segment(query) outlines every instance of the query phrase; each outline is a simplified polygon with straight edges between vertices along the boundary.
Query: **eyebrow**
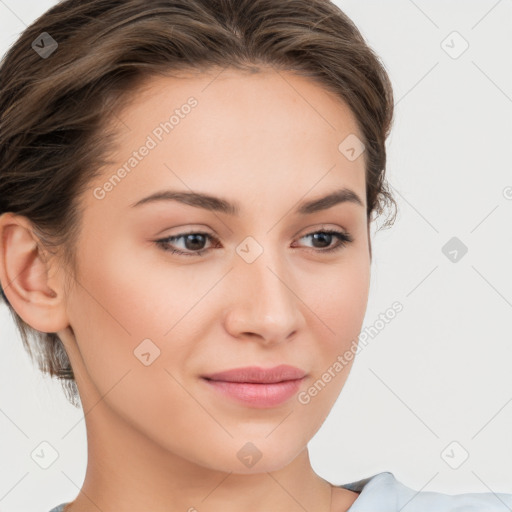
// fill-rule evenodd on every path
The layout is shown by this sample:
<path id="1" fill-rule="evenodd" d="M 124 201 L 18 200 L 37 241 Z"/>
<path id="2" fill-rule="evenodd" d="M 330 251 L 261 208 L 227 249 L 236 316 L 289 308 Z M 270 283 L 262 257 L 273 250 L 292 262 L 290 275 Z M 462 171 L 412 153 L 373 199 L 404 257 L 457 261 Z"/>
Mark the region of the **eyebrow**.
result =
<path id="1" fill-rule="evenodd" d="M 144 204 L 163 201 L 175 201 L 192 206 L 231 215 L 239 215 L 240 209 L 240 203 L 233 203 L 221 198 L 202 193 L 183 191 L 163 190 L 154 193 L 130 205 L 130 207 L 137 207 Z M 359 196 L 353 191 L 347 188 L 342 188 L 322 197 L 305 202 L 300 203 L 294 212 L 302 215 L 306 215 L 328 209 L 338 204 L 347 202 L 359 205 L 365 207 Z"/>

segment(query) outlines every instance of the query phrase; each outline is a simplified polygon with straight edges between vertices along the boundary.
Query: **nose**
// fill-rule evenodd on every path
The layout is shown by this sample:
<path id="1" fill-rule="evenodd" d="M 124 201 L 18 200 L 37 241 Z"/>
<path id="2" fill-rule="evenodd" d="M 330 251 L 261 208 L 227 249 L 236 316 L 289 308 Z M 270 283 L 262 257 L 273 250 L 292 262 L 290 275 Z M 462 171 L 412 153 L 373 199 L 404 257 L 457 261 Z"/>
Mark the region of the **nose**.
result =
<path id="1" fill-rule="evenodd" d="M 301 311 L 302 300 L 294 290 L 297 286 L 287 265 L 276 257 L 271 257 L 268 251 L 264 252 L 255 262 L 248 263 L 240 259 L 236 262 L 235 267 L 231 273 L 229 285 L 232 291 L 230 306 L 224 318 L 225 328 L 233 337 L 240 338 L 254 339 L 265 345 L 272 345 L 287 341 L 301 330 L 305 323 L 304 317 Z"/>

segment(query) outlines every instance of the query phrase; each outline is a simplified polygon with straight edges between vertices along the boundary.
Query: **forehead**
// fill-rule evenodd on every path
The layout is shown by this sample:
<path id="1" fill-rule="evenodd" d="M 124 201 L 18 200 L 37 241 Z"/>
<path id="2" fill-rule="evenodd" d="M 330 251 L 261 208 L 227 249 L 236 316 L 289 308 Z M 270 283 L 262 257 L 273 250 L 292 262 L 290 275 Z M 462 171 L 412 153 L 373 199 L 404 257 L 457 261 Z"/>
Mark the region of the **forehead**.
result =
<path id="1" fill-rule="evenodd" d="M 281 135 L 299 133 L 328 132 L 353 133 L 362 138 L 356 119 L 349 107 L 340 97 L 312 78 L 299 75 L 293 72 L 262 67 L 257 73 L 232 69 L 210 70 L 206 72 L 181 72 L 172 76 L 155 76 L 148 78 L 129 95 L 129 102 L 116 118 L 124 123 L 126 136 L 135 124 L 138 131 L 150 132 L 155 122 L 168 119 L 173 112 L 178 113 L 191 97 L 196 100 L 200 108 L 194 108 L 194 118 L 201 117 L 201 123 L 217 124 L 216 134 L 209 132 L 210 138 L 218 138 L 228 133 L 233 137 L 233 129 L 242 130 L 243 135 L 262 131 L 267 132 L 280 127 L 289 129 Z M 201 126 L 195 126 L 196 131 Z"/>
<path id="2" fill-rule="evenodd" d="M 96 185 L 104 183 L 122 166 L 127 170 L 122 180 L 109 195 L 111 201 L 124 197 L 126 204 L 135 201 L 145 192 L 155 192 L 155 187 L 167 184 L 171 187 L 222 192 L 226 195 L 231 187 L 251 187 L 251 192 L 270 187 L 285 187 L 288 193 L 302 196 L 318 182 L 322 190 L 343 185 L 357 190 L 364 200 L 365 178 L 365 154 L 351 162 L 340 149 L 340 144 L 349 137 L 363 138 L 355 117 L 348 106 L 337 96 L 309 78 L 290 72 L 264 68 L 256 73 L 227 69 L 205 73 L 181 73 L 177 75 L 153 77 L 133 92 L 125 106 L 113 119 L 118 145 L 110 160 L 116 162 L 107 168 Z M 137 150 L 143 146 L 152 147 L 143 157 L 126 166 Z"/>

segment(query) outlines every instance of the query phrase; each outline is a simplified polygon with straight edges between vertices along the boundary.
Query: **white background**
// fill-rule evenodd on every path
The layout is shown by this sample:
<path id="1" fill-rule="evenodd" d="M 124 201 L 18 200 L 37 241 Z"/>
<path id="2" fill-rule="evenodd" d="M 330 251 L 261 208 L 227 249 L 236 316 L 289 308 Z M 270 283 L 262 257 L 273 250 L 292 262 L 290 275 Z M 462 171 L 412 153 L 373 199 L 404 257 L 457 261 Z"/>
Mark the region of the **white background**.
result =
<path id="1" fill-rule="evenodd" d="M 357 357 L 351 375 L 327 421 L 309 445 L 315 471 L 336 485 L 388 470 L 412 489 L 447 492 L 512 492 L 512 278 L 512 170 L 510 160 L 512 136 L 512 2 L 508 0 L 340 0 L 335 2 L 350 16 L 385 64 L 393 82 L 397 106 L 393 130 L 388 142 L 388 175 L 401 211 L 393 228 L 377 232 L 373 238 L 372 286 L 363 330 L 370 326 L 398 300 L 404 310 L 369 340 Z M 53 506 L 76 497 L 86 472 L 86 443 L 83 413 L 66 402 L 58 383 L 40 375 L 27 357 L 6 307 L 0 305 L 0 511 L 48 511 Z M 22 30 L 56 2 L 0 0 L 0 48 L 2 55 Z M 58 449 L 59 459 L 45 471 L 29 455 L 45 439 Z M 441 248 L 455 236 L 469 249 L 457 262 L 450 261 Z M 440 455 L 452 441 L 446 459 L 455 466 L 466 450 L 470 457 L 455 470 Z M 459 58 L 451 58 L 463 47 L 462 37 L 470 46 Z"/>

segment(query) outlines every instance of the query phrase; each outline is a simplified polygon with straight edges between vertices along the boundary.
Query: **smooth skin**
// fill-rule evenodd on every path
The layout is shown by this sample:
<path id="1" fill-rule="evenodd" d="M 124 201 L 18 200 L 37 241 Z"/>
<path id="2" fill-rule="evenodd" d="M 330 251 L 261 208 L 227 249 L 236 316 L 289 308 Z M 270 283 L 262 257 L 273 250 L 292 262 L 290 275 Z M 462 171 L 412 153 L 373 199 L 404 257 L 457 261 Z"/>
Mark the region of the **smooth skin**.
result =
<path id="1" fill-rule="evenodd" d="M 266 368 L 285 363 L 302 368 L 308 373 L 299 391 L 307 391 L 358 338 L 367 306 L 371 265 L 369 226 L 366 213 L 365 154 L 351 162 L 337 147 L 351 133 L 363 139 L 351 110 L 337 97 L 306 77 L 265 67 L 255 74 L 230 69 L 193 75 L 151 78 L 114 120 L 120 143 L 109 164 L 79 199 L 84 209 L 77 254 L 78 271 L 69 290 L 65 285 L 65 272 L 58 256 L 48 256 L 26 218 L 7 213 L 0 217 L 0 278 L 8 300 L 27 323 L 41 332 L 57 332 L 68 352 L 78 384 L 87 427 L 88 465 L 82 491 L 65 512 L 178 511 L 223 512 L 260 512 L 347 511 L 359 494 L 334 486 L 316 474 L 310 463 L 307 444 L 322 425 L 343 387 L 352 365 L 348 364 L 305 405 L 295 396 L 281 405 L 263 409 L 241 404 L 215 391 L 200 377 L 205 374 L 254 364 Z M 192 96 L 199 102 L 102 200 L 93 195 L 146 141 L 149 134 Z M 168 189 L 209 194 L 239 205 L 238 216 L 169 200 L 130 206 L 148 195 Z M 352 190 L 362 202 L 344 201 L 310 214 L 295 213 L 298 204 L 325 196 L 343 187 Z M 150 339 L 161 352 L 147 367 L 133 353 L 144 339 Z M 211 234 L 212 238 L 181 238 L 167 244 L 190 255 L 171 254 L 154 241 L 190 232 Z M 235 250 L 249 236 L 264 250 L 251 264 Z M 324 252 L 340 243 L 334 235 L 315 242 L 314 234 L 326 229 L 349 233 L 353 240 L 334 252 Z M 263 456 L 251 468 L 243 464 L 236 454 L 250 441 Z"/>

